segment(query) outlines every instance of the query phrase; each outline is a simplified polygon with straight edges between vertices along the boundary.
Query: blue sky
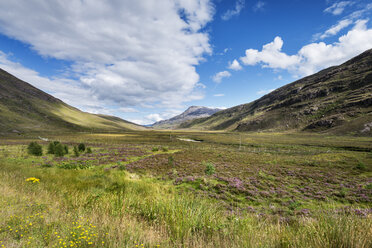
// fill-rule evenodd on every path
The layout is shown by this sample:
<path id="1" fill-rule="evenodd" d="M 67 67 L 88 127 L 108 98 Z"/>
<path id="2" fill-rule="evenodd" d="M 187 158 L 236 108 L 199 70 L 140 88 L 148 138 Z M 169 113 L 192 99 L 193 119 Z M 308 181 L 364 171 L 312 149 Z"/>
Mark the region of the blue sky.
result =
<path id="1" fill-rule="evenodd" d="M 189 106 L 196 105 L 225 108 L 252 101 L 281 86 L 330 66 L 339 64 L 372 47 L 372 2 L 363 0 L 347 1 L 322 0 L 306 1 L 302 0 L 269 1 L 233 0 L 185 0 L 103 1 L 93 0 L 89 1 L 73 0 L 67 6 L 65 1 L 30 0 L 0 1 L 0 67 L 18 77 L 78 108 L 88 112 L 109 114 L 142 124 L 147 124 L 179 114 Z"/>

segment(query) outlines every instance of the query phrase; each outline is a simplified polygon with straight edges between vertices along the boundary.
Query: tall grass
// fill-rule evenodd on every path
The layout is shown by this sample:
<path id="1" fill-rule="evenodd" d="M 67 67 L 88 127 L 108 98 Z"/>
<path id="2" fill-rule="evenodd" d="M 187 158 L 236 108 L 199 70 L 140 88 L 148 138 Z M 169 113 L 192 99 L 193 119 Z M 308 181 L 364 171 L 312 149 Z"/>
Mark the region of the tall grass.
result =
<path id="1" fill-rule="evenodd" d="M 86 247 L 134 247 L 142 244 L 147 247 L 214 247 L 372 247 L 372 224 L 371 217 L 362 218 L 358 216 L 345 214 L 329 215 L 325 213 L 310 218 L 298 217 L 290 222 L 286 222 L 275 217 L 262 217 L 251 214 L 238 215 L 229 213 L 216 202 L 210 199 L 203 199 L 187 193 L 180 193 L 171 185 L 146 177 L 139 177 L 120 170 L 104 171 L 101 167 L 84 170 L 65 170 L 57 168 L 44 168 L 31 166 L 31 161 L 0 158 L 0 175 L 1 179 L 0 202 L 0 241 L 8 247 L 21 247 L 27 245 L 33 247 L 52 247 L 59 244 L 59 238 L 64 242 L 72 241 L 71 233 L 83 222 L 87 229 L 90 225 L 97 226 L 94 230 L 95 238 L 93 243 Z M 27 235 L 31 240 L 15 236 L 13 232 L 6 229 L 15 214 L 21 220 L 38 213 L 44 215 L 44 219 L 38 220 Z M 24 181 L 29 177 L 40 178 L 40 183 L 34 184 Z M 18 227 L 24 222 L 20 221 Z"/>

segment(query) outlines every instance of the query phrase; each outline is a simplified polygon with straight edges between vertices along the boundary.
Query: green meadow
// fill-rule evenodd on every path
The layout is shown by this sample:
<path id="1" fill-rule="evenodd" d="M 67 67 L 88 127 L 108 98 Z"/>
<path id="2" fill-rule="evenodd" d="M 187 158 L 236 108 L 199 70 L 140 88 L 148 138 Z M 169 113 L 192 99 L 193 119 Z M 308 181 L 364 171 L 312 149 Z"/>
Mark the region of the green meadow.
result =
<path id="1" fill-rule="evenodd" d="M 328 136 L 315 134 L 267 133 L 252 133 L 137 131 L 124 133 L 65 133 L 50 135 L 36 133 L 25 136 L 17 135 L 0 138 L 0 247 L 332 247 L 372 247 L 372 137 Z M 35 141 L 42 146 L 42 156 L 31 155 L 28 151 L 28 144 Z M 60 155 L 49 153 L 52 140 L 67 147 Z M 49 140 L 40 140 L 40 136 Z"/>

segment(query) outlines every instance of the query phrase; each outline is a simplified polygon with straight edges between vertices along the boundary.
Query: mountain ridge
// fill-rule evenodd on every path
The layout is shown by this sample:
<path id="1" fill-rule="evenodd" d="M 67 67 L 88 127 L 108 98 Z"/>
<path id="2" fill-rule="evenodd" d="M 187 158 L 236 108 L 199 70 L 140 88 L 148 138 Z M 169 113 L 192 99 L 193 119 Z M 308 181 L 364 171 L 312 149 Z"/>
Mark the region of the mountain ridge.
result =
<path id="1" fill-rule="evenodd" d="M 328 131 L 332 133 L 349 133 L 371 135 L 370 131 L 360 132 L 367 126 L 372 125 L 372 48 L 338 66 L 333 66 L 283 86 L 250 103 L 242 104 L 216 113 L 209 117 L 195 120 L 187 123 L 181 123 L 180 128 L 186 128 L 208 130 L 253 131 L 286 131 L 290 130 L 301 131 Z"/>
<path id="2" fill-rule="evenodd" d="M 145 129 L 144 127 L 138 125 L 121 119 L 117 117 L 111 116 L 98 115 L 85 112 L 67 104 L 62 101 L 43 91 L 38 89 L 30 84 L 17 78 L 4 70 L 0 68 L 0 125 L 1 133 L 18 132 L 28 132 L 41 131 L 45 132 L 54 131 L 95 131 L 119 131 Z"/>

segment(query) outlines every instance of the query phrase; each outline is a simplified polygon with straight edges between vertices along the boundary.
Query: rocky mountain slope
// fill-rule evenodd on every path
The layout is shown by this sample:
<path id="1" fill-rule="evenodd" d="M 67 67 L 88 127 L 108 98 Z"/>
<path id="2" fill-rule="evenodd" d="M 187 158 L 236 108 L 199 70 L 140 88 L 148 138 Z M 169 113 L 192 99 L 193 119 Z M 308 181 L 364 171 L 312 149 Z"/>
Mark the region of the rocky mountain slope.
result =
<path id="1" fill-rule="evenodd" d="M 221 109 L 217 108 L 211 108 L 199 106 L 192 106 L 182 113 L 181 114 L 169 119 L 160 121 L 153 124 L 152 127 L 162 129 L 166 129 L 177 128 L 179 124 L 188 121 L 199 118 L 208 117 L 215 113 L 219 111 L 221 111 Z"/>
<path id="2" fill-rule="evenodd" d="M 348 134 L 372 135 L 372 49 L 338 66 L 331 67 L 282 87 L 248 104 L 244 104 L 221 111 L 209 117 L 181 124 L 181 127 L 186 128 L 210 130 L 262 131 L 284 131 L 288 130 L 301 131 L 311 131 Z"/>
<path id="3" fill-rule="evenodd" d="M 44 92 L 0 69 L 0 135 L 11 132 L 18 132 L 16 133 L 39 131 L 45 132 L 54 131 L 69 131 L 73 130 L 80 131 L 110 131 L 131 130 L 144 129 L 144 127 L 131 123 L 116 117 L 97 115 L 92 114 L 81 111 Z"/>

